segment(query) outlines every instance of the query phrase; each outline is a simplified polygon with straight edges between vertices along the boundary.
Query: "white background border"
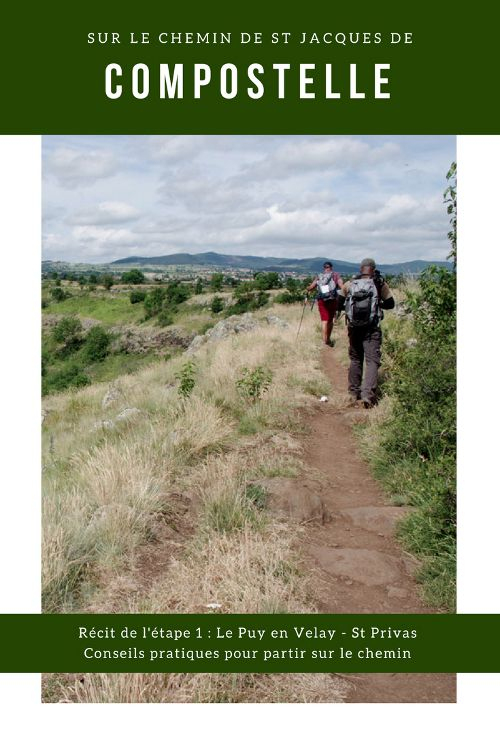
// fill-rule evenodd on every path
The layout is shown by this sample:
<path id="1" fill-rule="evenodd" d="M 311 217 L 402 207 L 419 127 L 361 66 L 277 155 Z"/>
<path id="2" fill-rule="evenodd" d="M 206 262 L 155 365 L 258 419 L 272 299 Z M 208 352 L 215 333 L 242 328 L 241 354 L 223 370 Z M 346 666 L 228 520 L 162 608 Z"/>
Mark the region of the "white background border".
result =
<path id="1" fill-rule="evenodd" d="M 12 733 L 16 747 L 27 747 L 44 739 L 52 748 L 131 747 L 149 743 L 223 748 L 280 745 L 292 747 L 336 745 L 396 748 L 442 747 L 456 740 L 489 746 L 495 733 L 500 687 L 500 675 L 459 675 L 458 705 L 425 704 L 241 705 L 41 705 L 39 675 L 0 675 L 0 702 L 4 717 L 2 737 Z M 497 474 L 500 397 L 498 391 L 498 298 L 484 290 L 490 277 L 493 291 L 497 282 L 493 274 L 499 242 L 498 176 L 500 172 L 500 136 L 464 136 L 458 138 L 459 250 L 459 612 L 500 612 L 500 588 L 497 581 L 500 516 Z M 4 259 L 4 276 L 1 295 L 3 309 L 1 395 L 3 519 L 0 528 L 1 612 L 36 612 L 40 610 L 40 497 L 39 488 L 40 434 L 39 374 L 40 348 L 41 138 L 34 136 L 0 136 L 1 245 Z"/>

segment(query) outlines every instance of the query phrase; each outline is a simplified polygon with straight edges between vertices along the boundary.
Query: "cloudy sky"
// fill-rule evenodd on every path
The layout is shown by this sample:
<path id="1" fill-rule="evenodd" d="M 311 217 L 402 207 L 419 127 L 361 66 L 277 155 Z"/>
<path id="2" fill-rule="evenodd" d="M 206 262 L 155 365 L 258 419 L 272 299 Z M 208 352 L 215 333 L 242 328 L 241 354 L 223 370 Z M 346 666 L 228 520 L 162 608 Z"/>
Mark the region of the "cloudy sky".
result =
<path id="1" fill-rule="evenodd" d="M 368 254 L 380 263 L 419 259 L 444 260 L 449 250 L 447 237 L 448 219 L 442 200 L 446 173 L 455 156 L 455 137 L 443 136 L 120 136 L 48 136 L 43 138 L 43 259 L 101 263 L 132 255 L 156 256 L 177 252 L 218 252 L 231 254 L 306 258 L 320 255 L 354 262 Z"/>

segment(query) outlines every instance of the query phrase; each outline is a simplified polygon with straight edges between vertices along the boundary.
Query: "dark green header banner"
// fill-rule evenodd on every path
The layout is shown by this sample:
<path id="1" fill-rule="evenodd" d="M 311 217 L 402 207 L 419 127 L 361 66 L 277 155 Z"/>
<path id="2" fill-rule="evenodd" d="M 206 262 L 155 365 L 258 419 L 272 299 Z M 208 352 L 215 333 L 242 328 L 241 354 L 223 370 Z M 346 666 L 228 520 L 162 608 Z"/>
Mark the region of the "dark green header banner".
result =
<path id="1" fill-rule="evenodd" d="M 470 6 L 425 1 L 416 4 L 363 2 L 338 4 L 309 3 L 303 6 L 256 2 L 245 5 L 225 2 L 216 4 L 104 3 L 90 0 L 74 9 L 58 1 L 30 8 L 14 3 L 3 9 L 3 36 L 0 48 L 2 104 L 1 132 L 34 134 L 137 133 L 271 134 L 276 133 L 343 134 L 388 134 L 499 133 L 495 93 L 498 88 L 498 6 L 483 1 Z"/>
<path id="2" fill-rule="evenodd" d="M 500 672 L 500 650 L 498 646 L 500 615 L 335 615 L 223 615 L 219 614 L 141 615 L 34 615 L 2 615 L 0 619 L 1 672 L 163 672 L 282 673 L 334 672 L 343 673 L 376 672 L 407 673 Z"/>

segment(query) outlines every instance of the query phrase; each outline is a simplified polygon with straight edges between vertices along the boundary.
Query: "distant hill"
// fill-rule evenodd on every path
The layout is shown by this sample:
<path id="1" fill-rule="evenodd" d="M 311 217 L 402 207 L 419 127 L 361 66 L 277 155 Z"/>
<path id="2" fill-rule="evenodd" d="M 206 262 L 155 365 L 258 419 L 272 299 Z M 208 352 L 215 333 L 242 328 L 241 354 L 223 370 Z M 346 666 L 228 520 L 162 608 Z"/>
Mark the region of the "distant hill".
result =
<path id="1" fill-rule="evenodd" d="M 226 255 L 213 252 L 208 252 L 200 254 L 178 253 L 164 256 L 150 257 L 132 256 L 115 261 L 109 265 L 162 267 L 163 266 L 203 266 L 224 269 L 250 269 L 256 271 L 270 271 L 304 273 L 305 274 L 318 272 L 326 260 L 332 260 L 335 270 L 347 276 L 356 273 L 359 268 L 358 264 L 322 257 L 299 259 L 253 256 Z M 444 261 L 431 261 L 416 260 L 406 262 L 387 264 L 380 264 L 379 268 L 382 273 L 391 274 L 418 274 L 430 264 L 451 268 L 451 263 Z"/>

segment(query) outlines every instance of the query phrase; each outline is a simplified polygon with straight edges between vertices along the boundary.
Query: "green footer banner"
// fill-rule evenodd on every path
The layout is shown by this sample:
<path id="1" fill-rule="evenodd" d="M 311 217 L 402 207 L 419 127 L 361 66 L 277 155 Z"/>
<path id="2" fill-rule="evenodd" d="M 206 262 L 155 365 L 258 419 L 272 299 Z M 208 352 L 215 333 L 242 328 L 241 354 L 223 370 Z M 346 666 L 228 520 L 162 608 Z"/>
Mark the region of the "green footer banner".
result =
<path id="1" fill-rule="evenodd" d="M 17 615 L 13 614 L 0 617 L 1 672 L 169 672 L 280 673 L 336 672 L 343 673 L 376 672 L 381 673 L 500 672 L 500 655 L 498 645 L 500 615 L 355 614 L 183 614 Z"/>

